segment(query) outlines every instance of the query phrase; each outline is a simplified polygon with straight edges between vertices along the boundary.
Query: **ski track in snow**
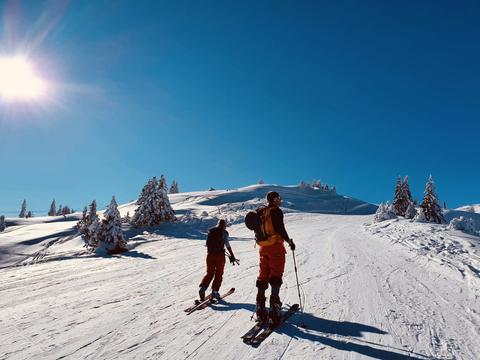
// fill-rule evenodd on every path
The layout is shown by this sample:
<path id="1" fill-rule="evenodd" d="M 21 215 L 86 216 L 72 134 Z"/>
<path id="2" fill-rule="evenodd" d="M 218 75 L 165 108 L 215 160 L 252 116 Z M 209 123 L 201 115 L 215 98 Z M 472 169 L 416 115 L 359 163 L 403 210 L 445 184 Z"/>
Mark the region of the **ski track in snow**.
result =
<path id="1" fill-rule="evenodd" d="M 95 257 L 83 254 L 78 247 L 67 247 L 76 240 L 63 237 L 46 247 L 37 249 L 44 257 L 45 262 L 26 261 L 29 265 L 0 269 L 0 359 L 124 359 L 246 359 L 478 359 L 480 322 L 479 277 L 470 267 L 478 269 L 474 251 L 463 252 L 462 236 L 455 232 L 425 230 L 426 225 L 397 222 L 370 225 L 372 216 L 325 215 L 293 211 L 285 215 L 286 228 L 297 244 L 296 257 L 304 314 L 299 312 L 255 349 L 243 343 L 239 337 L 254 324 L 249 320 L 255 308 L 255 281 L 258 270 L 258 250 L 251 239 L 252 235 L 239 220 L 255 204 L 194 206 L 216 195 L 199 193 L 188 196 L 178 194 L 175 209 L 187 209 L 193 226 L 182 235 L 161 227 L 152 232 L 138 233 L 130 242 L 131 252 L 111 257 Z M 184 311 L 195 299 L 205 266 L 204 237 L 193 228 L 214 224 L 215 219 L 205 224 L 199 214 L 203 211 L 229 217 L 232 249 L 241 261 L 240 267 L 226 264 L 222 291 L 234 286 L 237 290 L 223 302 L 185 316 Z M 286 270 L 280 296 L 286 306 L 299 302 L 291 252 L 288 248 Z M 455 245 L 451 249 L 441 248 L 440 240 Z M 23 235 L 28 229 L 23 225 L 15 230 Z M 123 214 L 132 207 L 123 206 Z M 57 257 L 63 251 L 71 255 Z M 49 254 L 50 246 L 57 251 Z M 12 240 L 12 231 L 7 234 Z"/>

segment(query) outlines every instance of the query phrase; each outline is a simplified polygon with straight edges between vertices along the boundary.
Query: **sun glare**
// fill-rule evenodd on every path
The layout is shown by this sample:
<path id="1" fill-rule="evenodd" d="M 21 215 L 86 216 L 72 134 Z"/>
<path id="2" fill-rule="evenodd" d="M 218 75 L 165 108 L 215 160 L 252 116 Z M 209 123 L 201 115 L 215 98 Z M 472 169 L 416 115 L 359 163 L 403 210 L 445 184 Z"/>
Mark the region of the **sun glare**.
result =
<path id="1" fill-rule="evenodd" d="M 12 101 L 15 100 L 35 100 L 41 98 L 46 93 L 46 83 L 35 74 L 33 67 L 25 58 L 16 56 L 18 57 L 0 57 L 0 97 L 6 100 Z"/>

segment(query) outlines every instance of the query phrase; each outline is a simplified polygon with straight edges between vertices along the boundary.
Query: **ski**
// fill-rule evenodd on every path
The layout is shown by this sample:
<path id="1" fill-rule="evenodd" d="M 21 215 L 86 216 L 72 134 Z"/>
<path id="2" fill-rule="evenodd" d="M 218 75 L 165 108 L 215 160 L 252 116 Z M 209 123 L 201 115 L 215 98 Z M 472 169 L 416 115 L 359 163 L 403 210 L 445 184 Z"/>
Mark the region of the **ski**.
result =
<path id="1" fill-rule="evenodd" d="M 256 337 L 259 332 L 267 326 L 268 322 L 262 321 L 257 321 L 253 327 L 242 336 L 241 337 L 245 343 L 250 343 L 252 339 Z"/>
<path id="2" fill-rule="evenodd" d="M 280 320 L 280 321 L 277 325 L 273 326 L 272 325 L 266 329 L 258 335 L 252 339 L 250 340 L 249 344 L 253 346 L 253 347 L 257 347 L 273 332 L 278 328 L 289 318 L 296 312 L 300 309 L 298 304 L 294 304 L 283 314 Z"/>
<path id="3" fill-rule="evenodd" d="M 210 300 L 211 298 L 211 294 L 210 294 L 206 296 L 204 301 L 203 302 L 200 300 L 196 299 L 193 305 L 192 305 L 188 308 L 183 311 L 187 312 L 191 312 L 193 309 L 198 307 L 198 305 L 199 305 L 207 300 Z"/>
<path id="4" fill-rule="evenodd" d="M 188 309 L 187 314 L 188 315 L 189 315 L 196 310 L 203 309 L 207 307 L 208 305 L 217 303 L 217 302 L 234 293 L 235 289 L 236 288 L 231 288 L 229 291 L 221 295 L 219 299 L 212 299 L 209 295 L 208 298 L 196 305 Z"/>

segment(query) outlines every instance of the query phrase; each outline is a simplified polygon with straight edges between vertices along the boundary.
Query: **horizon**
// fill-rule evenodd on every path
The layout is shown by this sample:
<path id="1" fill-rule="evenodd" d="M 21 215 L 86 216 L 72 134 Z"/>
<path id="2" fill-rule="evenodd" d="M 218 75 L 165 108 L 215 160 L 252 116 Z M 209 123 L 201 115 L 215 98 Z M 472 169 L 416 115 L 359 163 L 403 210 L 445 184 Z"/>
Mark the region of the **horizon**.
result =
<path id="1" fill-rule="evenodd" d="M 114 3 L 104 0 L 92 2 L 40 1 L 33 3 L 19 0 L 0 3 L 0 133 L 0 215 L 17 215 L 23 199 L 36 216 L 47 212 L 52 200 L 80 211 L 95 198 L 102 209 L 115 194 L 119 205 L 135 199 L 149 178 L 166 174 L 168 186 L 176 179 L 182 192 L 244 187 L 259 182 L 295 185 L 317 179 L 337 188 L 338 193 L 374 204 L 392 200 L 397 176 L 409 176 L 413 197 L 421 201 L 428 176 L 433 175 L 440 202 L 450 208 L 480 203 L 478 184 L 480 170 L 473 165 L 480 156 L 478 145 L 480 105 L 477 98 L 480 75 L 479 15 L 480 3 L 423 2 L 419 4 L 356 3 L 264 2 L 181 4 L 177 3 L 121 0 Z M 24 89 L 17 86 L 15 75 L 20 76 Z"/>

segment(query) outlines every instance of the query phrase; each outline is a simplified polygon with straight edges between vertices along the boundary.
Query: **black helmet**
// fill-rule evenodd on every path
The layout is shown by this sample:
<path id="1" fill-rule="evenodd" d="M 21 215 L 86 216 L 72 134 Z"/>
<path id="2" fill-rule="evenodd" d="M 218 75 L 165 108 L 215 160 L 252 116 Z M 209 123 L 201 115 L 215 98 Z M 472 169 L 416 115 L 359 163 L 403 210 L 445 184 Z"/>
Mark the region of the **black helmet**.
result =
<path id="1" fill-rule="evenodd" d="M 274 199 L 280 196 L 278 192 L 275 191 L 271 191 L 267 193 L 266 198 L 269 203 L 272 202 L 273 202 Z"/>

